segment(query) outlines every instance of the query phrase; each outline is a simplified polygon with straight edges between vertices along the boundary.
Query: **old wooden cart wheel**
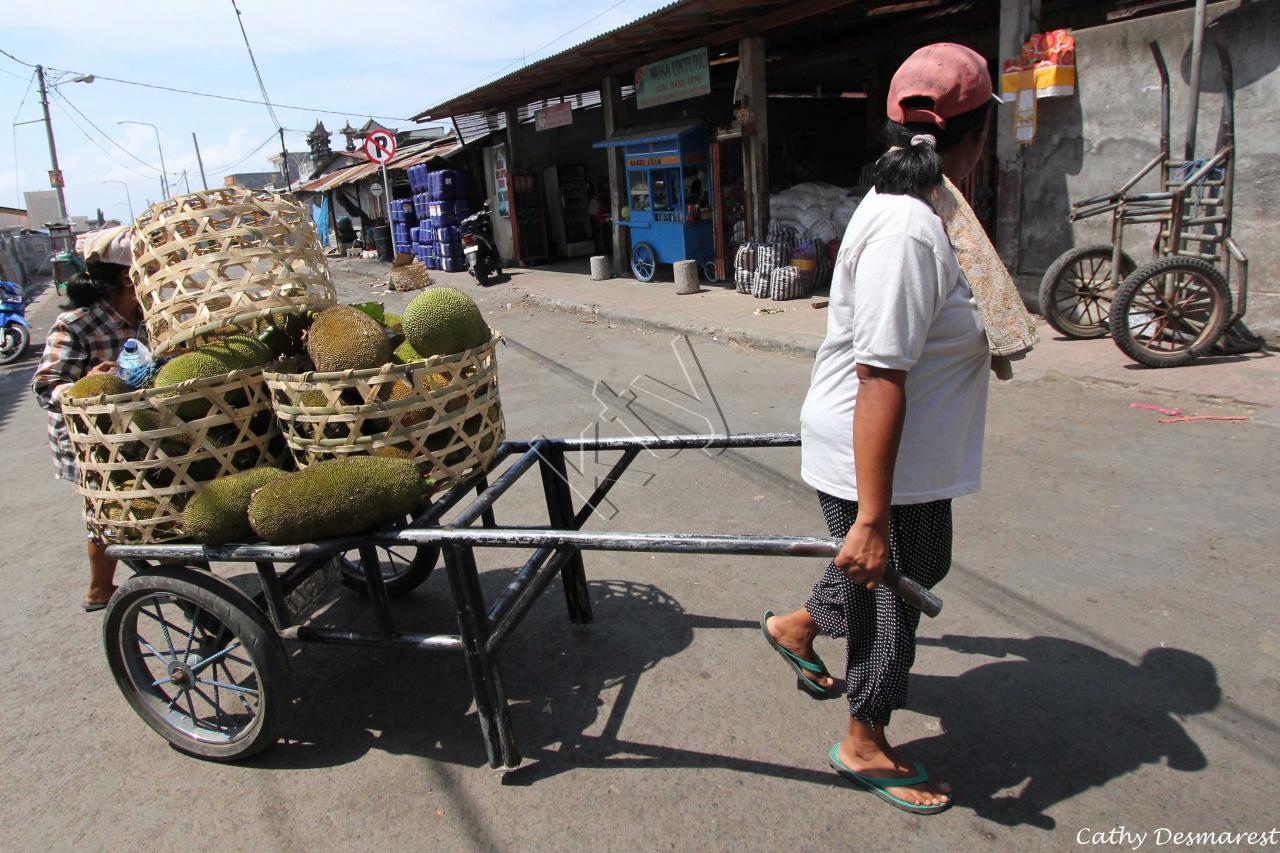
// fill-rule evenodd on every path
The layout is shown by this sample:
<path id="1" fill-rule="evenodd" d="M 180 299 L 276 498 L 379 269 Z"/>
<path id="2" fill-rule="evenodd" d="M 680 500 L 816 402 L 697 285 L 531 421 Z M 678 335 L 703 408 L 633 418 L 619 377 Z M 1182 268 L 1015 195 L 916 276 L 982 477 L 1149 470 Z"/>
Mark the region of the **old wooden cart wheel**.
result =
<path id="1" fill-rule="evenodd" d="M 129 579 L 118 589 L 107 608 L 102 631 L 108 664 L 127 701 L 145 722 L 182 752 L 219 762 L 245 759 L 272 744 L 289 694 L 287 661 L 281 641 L 260 609 L 237 588 L 207 572 L 179 567 L 159 567 Z"/>
<path id="2" fill-rule="evenodd" d="M 1172 367 L 1186 365 L 1217 342 L 1231 313 L 1231 294 L 1226 280 L 1216 267 L 1202 259 L 1171 256 L 1144 265 L 1127 278 L 1116 292 L 1111 308 L 1109 321 L 1112 337 L 1123 352 L 1135 361 L 1150 367 Z"/>
<path id="3" fill-rule="evenodd" d="M 1109 244 L 1096 244 L 1070 249 L 1054 261 L 1042 279 L 1039 292 L 1040 311 L 1051 327 L 1068 338 L 1083 339 L 1104 337 L 1109 333 L 1108 316 L 1115 289 L 1112 283 L 1113 246 Z M 1127 254 L 1122 254 L 1120 277 L 1121 282 L 1134 271 L 1135 264 Z"/>

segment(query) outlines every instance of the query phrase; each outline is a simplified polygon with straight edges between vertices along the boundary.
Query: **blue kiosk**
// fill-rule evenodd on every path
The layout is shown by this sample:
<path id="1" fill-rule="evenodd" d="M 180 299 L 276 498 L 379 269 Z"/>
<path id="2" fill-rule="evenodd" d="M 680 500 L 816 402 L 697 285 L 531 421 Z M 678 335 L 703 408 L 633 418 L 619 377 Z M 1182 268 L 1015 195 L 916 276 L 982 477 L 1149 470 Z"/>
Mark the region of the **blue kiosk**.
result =
<path id="1" fill-rule="evenodd" d="M 621 135 L 595 144 L 595 148 L 622 148 L 626 174 L 627 200 L 617 224 L 630 228 L 632 234 L 631 269 L 636 279 L 646 282 L 653 280 L 658 263 L 670 264 L 680 260 L 694 260 L 710 281 L 716 281 L 714 232 L 711 206 L 714 198 L 708 156 L 712 134 L 707 128 L 697 125 L 666 128 Z"/>

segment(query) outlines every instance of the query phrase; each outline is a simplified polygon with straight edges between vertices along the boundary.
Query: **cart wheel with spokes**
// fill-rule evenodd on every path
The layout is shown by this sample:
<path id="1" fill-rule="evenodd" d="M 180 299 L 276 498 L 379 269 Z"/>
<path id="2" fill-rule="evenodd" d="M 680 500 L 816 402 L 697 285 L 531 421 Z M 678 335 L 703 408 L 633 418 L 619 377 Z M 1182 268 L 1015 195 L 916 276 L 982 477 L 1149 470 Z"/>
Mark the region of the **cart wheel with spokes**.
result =
<path id="1" fill-rule="evenodd" d="M 390 545 L 375 547 L 388 596 L 395 597 L 407 595 L 423 583 L 432 572 L 438 562 L 439 546 Z M 359 592 L 368 592 L 363 563 L 358 548 L 341 555 L 341 578 L 344 585 Z"/>
<path id="2" fill-rule="evenodd" d="M 102 629 L 109 668 L 126 699 L 143 720 L 181 752 L 214 761 L 242 760 L 271 745 L 289 697 L 288 664 L 283 645 L 262 611 L 239 589 L 207 572 L 177 567 L 157 567 L 122 584 L 109 602 Z"/>
<path id="3" fill-rule="evenodd" d="M 636 279 L 642 282 L 650 282 L 654 277 L 658 262 L 656 253 L 652 246 L 645 242 L 638 242 L 633 248 L 631 258 L 631 269 Z"/>
<path id="4" fill-rule="evenodd" d="M 1108 317 L 1115 290 L 1112 283 L 1113 245 L 1097 244 L 1068 250 L 1056 259 L 1043 276 L 1039 292 L 1039 310 L 1051 327 L 1068 338 L 1085 339 L 1104 337 L 1109 333 Z M 1135 262 L 1126 254 L 1122 252 L 1119 278 L 1122 282 L 1135 270 Z"/>
<path id="5" fill-rule="evenodd" d="M 1186 365 L 1214 345 L 1222 334 L 1231 313 L 1231 295 L 1227 281 L 1216 267 L 1202 259 L 1171 256 L 1145 264 L 1124 280 L 1114 297 L 1109 316 L 1110 331 L 1118 347 L 1133 360 L 1150 367 L 1172 367 Z"/>

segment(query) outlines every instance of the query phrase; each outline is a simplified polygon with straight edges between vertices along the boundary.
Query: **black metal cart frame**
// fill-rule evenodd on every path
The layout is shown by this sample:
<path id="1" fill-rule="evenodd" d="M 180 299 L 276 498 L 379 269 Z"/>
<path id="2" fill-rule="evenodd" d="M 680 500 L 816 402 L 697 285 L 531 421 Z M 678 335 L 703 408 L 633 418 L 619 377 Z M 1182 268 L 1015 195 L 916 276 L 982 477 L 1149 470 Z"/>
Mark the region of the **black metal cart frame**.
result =
<path id="1" fill-rule="evenodd" d="M 255 603 L 263 609 L 278 640 L 328 644 L 395 646 L 433 652 L 461 652 L 465 658 L 490 766 L 517 767 L 521 759 L 500 674 L 501 650 L 555 575 L 561 576 L 569 618 L 575 623 L 588 623 L 593 617 L 581 552 L 593 550 L 832 558 L 840 550 L 840 540 L 825 538 L 672 533 L 584 532 L 582 528 L 637 456 L 644 450 L 738 449 L 798 446 L 799 435 L 791 432 L 735 435 L 686 435 L 588 439 L 550 438 L 506 442 L 500 446 L 490 472 L 511 461 L 492 481 L 483 474 L 448 489 L 407 526 L 363 535 L 289 546 L 114 545 L 107 551 L 142 576 L 161 570 L 162 563 L 199 567 L 221 562 L 254 563 L 262 590 Z M 408 633 L 397 629 L 382 571 L 362 572 L 377 626 L 376 631 L 339 629 L 302 624 L 307 614 L 292 614 L 287 597 L 334 556 L 358 549 L 364 567 L 379 567 L 378 546 L 440 547 L 460 628 L 457 634 Z M 507 527 L 496 524 L 494 503 L 535 465 L 540 471 L 549 527 Z M 474 551 L 478 547 L 535 549 L 500 595 L 489 604 L 482 593 Z M 575 507 L 566 458 L 567 452 L 619 452 L 619 457 L 581 507 Z M 891 569 L 884 582 L 906 601 L 932 617 L 941 610 L 941 600 Z M 474 491 L 476 496 L 446 524 L 441 520 Z"/>

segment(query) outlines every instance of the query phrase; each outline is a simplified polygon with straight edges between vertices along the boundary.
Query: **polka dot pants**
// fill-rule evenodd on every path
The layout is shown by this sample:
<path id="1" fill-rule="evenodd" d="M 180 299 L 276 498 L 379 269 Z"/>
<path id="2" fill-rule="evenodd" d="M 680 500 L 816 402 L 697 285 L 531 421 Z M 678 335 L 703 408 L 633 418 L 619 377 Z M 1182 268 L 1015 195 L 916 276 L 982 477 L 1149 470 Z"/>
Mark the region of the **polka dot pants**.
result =
<path id="1" fill-rule="evenodd" d="M 921 615 L 885 587 L 871 591 L 848 581 L 843 571 L 831 562 L 804 606 L 822 631 L 834 637 L 847 637 L 846 688 L 851 717 L 883 727 L 889 723 L 891 712 L 906 703 L 908 675 L 915 658 L 915 635 Z M 946 576 L 951 562 L 952 528 L 951 500 L 941 500 L 928 503 L 891 506 L 889 558 L 901 574 L 930 589 Z M 859 512 L 857 503 L 819 492 L 818 497 L 832 537 L 844 538 Z"/>

